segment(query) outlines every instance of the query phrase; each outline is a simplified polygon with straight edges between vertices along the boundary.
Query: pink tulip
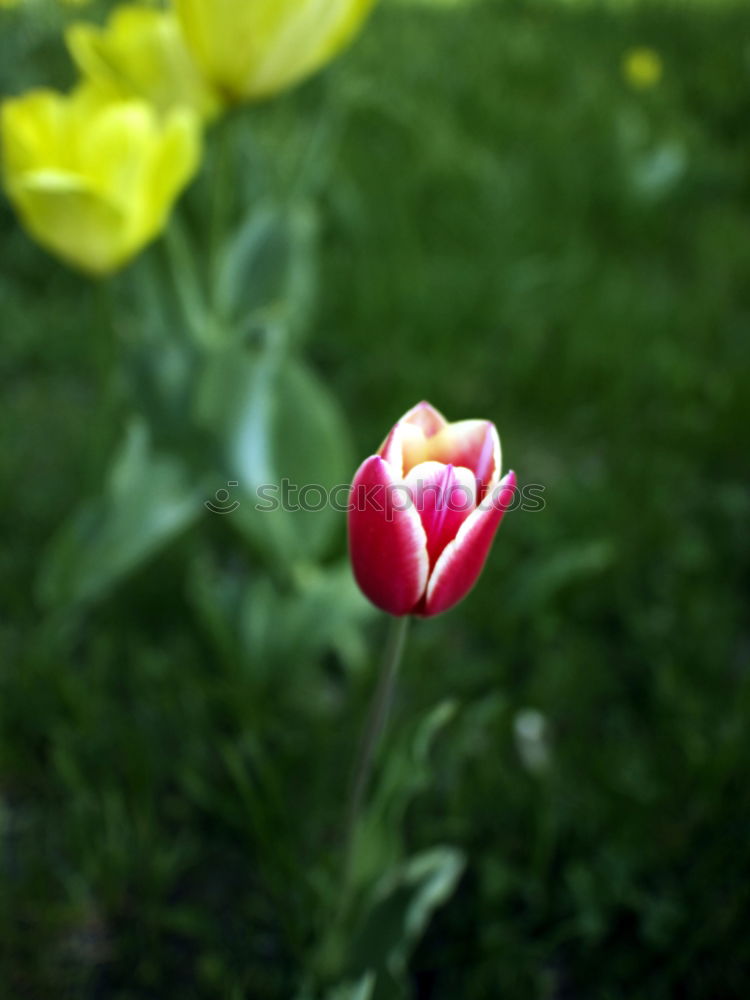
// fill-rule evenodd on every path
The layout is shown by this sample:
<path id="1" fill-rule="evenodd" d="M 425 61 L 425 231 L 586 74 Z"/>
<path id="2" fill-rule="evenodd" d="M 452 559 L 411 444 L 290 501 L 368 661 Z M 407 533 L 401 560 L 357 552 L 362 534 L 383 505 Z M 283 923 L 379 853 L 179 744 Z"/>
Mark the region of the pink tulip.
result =
<path id="1" fill-rule="evenodd" d="M 500 480 L 500 444 L 495 424 L 485 420 L 467 420 L 450 423 L 428 403 L 420 402 L 397 422 L 377 453 L 364 461 L 354 477 L 349 504 L 349 543 L 354 575 L 362 591 L 378 608 L 397 616 L 411 614 L 430 616 L 449 609 L 465 597 L 479 577 L 499 523 L 512 500 L 517 480 L 513 471 Z"/>

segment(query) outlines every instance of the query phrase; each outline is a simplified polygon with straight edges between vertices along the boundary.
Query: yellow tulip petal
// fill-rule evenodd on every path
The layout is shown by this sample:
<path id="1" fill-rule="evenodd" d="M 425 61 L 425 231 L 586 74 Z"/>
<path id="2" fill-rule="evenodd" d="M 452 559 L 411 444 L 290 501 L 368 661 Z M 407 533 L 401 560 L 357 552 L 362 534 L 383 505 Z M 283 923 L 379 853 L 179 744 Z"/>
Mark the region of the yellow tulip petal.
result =
<path id="1" fill-rule="evenodd" d="M 94 275 L 102 275 L 117 269 L 127 257 L 127 249 L 122 239 L 123 217 L 117 208 L 103 200 L 99 194 L 85 188 L 80 180 L 68 175 L 39 171 L 18 184 L 14 193 L 14 199 L 20 215 L 28 230 L 40 244 L 67 262 Z"/>
<path id="2" fill-rule="evenodd" d="M 139 223 L 142 238 L 149 239 L 163 228 L 171 205 L 181 190 L 196 171 L 201 157 L 201 133 L 195 118 L 189 111 L 177 111 L 172 113 L 163 132 L 159 143 L 155 148 L 149 166 L 144 186 L 143 212 Z"/>
<path id="3" fill-rule="evenodd" d="M 163 112 L 182 105 L 189 106 L 206 118 L 214 118 L 220 109 L 218 95 L 202 77 L 183 39 L 179 24 L 173 12 L 133 5 L 124 5 L 115 9 L 104 28 L 84 22 L 75 23 L 66 30 L 66 43 L 73 59 L 84 77 L 112 98 L 126 98 L 137 97 L 147 99 Z"/>
<path id="4" fill-rule="evenodd" d="M 7 172 L 11 174 L 31 167 L 43 156 L 51 163 L 61 164 L 65 149 L 65 113 L 55 92 L 41 89 L 31 92 L 22 99 L 11 99 L 4 102 L 2 109 L 3 152 Z"/>
<path id="5" fill-rule="evenodd" d="M 231 99 L 248 99 L 268 96 L 299 81 L 329 61 L 353 37 L 376 0 L 174 0 L 187 42 L 204 73 Z"/>
<path id="6" fill-rule="evenodd" d="M 273 93 L 312 73 L 332 58 L 346 43 L 354 33 L 372 4 L 366 0 L 353 3 L 349 0 L 310 0 L 304 3 L 295 3 L 291 0 L 287 0 L 266 14 L 261 27 L 266 42 L 260 50 L 253 81 L 253 90 L 258 96 Z"/>
<path id="7" fill-rule="evenodd" d="M 1 116 L 3 164 L 6 189 L 28 231 L 44 246 L 68 262 L 94 274 L 108 273 L 123 265 L 162 230 L 174 201 L 198 168 L 200 156 L 200 121 L 193 111 L 182 108 L 163 117 L 146 101 L 108 101 L 98 89 L 83 85 L 69 96 L 41 90 L 3 103 Z"/>

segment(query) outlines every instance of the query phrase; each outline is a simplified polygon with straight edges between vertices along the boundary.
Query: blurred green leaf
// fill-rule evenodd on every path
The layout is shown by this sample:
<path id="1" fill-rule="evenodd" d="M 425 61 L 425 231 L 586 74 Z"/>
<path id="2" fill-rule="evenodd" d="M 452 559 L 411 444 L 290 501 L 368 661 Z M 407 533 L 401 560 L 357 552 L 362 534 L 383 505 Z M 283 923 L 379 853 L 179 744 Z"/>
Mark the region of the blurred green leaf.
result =
<path id="1" fill-rule="evenodd" d="M 371 1000 L 374 994 L 375 981 L 375 977 L 373 973 L 369 971 L 363 974 L 356 982 L 344 984 L 332 990 L 328 996 L 328 1000 Z"/>
<path id="2" fill-rule="evenodd" d="M 237 482 L 244 497 L 228 520 L 271 558 L 286 566 L 320 556 L 327 549 L 337 525 L 343 528 L 345 506 L 352 465 L 347 422 L 332 393 L 312 370 L 296 359 L 285 360 L 269 350 L 259 353 L 235 347 L 214 358 L 203 384 L 200 402 L 201 419 L 212 426 L 218 438 L 226 480 Z M 330 504 L 331 489 L 341 487 L 335 496 L 340 510 Z"/>
<path id="3" fill-rule="evenodd" d="M 391 1000 L 396 996 L 409 996 L 405 978 L 407 962 L 411 951 L 424 932 L 435 910 L 448 900 L 454 891 L 465 865 L 463 854 L 454 848 L 440 846 L 411 857 L 381 879 L 375 887 L 367 912 L 356 936 L 351 952 L 353 965 L 377 970 L 377 983 L 373 996 L 374 1000 Z"/>
<path id="4" fill-rule="evenodd" d="M 310 564 L 298 565 L 291 579 L 284 586 L 265 575 L 243 575 L 219 565 L 205 552 L 193 562 L 189 576 L 189 593 L 199 616 L 217 649 L 228 663 L 247 662 L 253 664 L 253 677 L 260 684 L 279 679 L 279 668 L 283 668 L 284 685 L 291 691 L 304 689 L 304 702 L 311 707 L 317 704 L 318 698 L 311 698 L 306 684 L 302 685 L 303 675 L 309 676 L 310 662 L 332 653 L 336 654 L 339 663 L 349 670 L 362 670 L 369 656 L 360 626 L 375 613 L 373 608 L 364 598 L 354 582 L 348 560 L 323 568 Z M 325 700 L 325 688 L 318 693 Z"/>
<path id="5" fill-rule="evenodd" d="M 183 467 L 176 458 L 153 453 L 145 424 L 138 420 L 133 420 L 110 472 L 108 484 L 102 496 L 86 503 L 64 526 L 50 548 L 39 582 L 40 597 L 47 606 L 61 606 L 86 602 L 98 597 L 152 556 L 198 519 L 203 510 L 204 488 L 191 484 Z"/>
<path id="6" fill-rule="evenodd" d="M 326 974 L 344 969 L 351 972 L 371 969 L 377 972 L 376 997 L 402 996 L 403 985 L 400 981 L 406 955 L 425 925 L 431 911 L 442 900 L 452 877 L 457 878 L 461 868 L 460 852 L 448 848 L 427 852 L 423 861 L 415 857 L 404 863 L 404 823 L 406 810 L 417 794 L 429 787 L 433 775 L 429 757 L 436 738 L 454 716 L 457 707 L 454 702 L 444 701 L 394 735 L 390 735 L 381 749 L 381 771 L 369 804 L 360 817 L 354 830 L 347 892 L 341 895 L 341 886 L 330 887 L 331 894 L 339 896 L 341 904 L 336 917 L 327 928 L 319 951 L 320 967 Z M 384 992 L 383 977 L 395 993 Z"/>
<path id="7" fill-rule="evenodd" d="M 362 667 L 369 651 L 365 648 L 360 626 L 373 615 L 373 609 L 360 592 L 354 581 L 348 560 L 336 565 L 322 569 L 310 564 L 298 567 L 291 592 L 277 595 L 273 609 L 265 612 L 265 623 L 256 616 L 263 604 L 256 590 L 266 581 L 256 580 L 248 591 L 246 612 L 242 629 L 248 649 L 252 649 L 258 657 L 272 663 L 288 663 L 303 654 L 316 657 L 334 650 L 341 661 L 351 667 Z M 286 623 L 283 631 L 278 628 L 279 619 Z"/>
<path id="8" fill-rule="evenodd" d="M 375 983 L 375 974 L 368 970 L 356 979 L 345 982 L 333 987 L 325 993 L 325 1000 L 371 1000 Z M 296 996 L 295 1000 L 315 1000 L 320 994 L 316 992 L 312 984 L 307 984 Z"/>
<path id="9" fill-rule="evenodd" d="M 403 827 L 406 810 L 416 796 L 430 787 L 433 775 L 430 757 L 435 741 L 455 716 L 458 705 L 450 699 L 435 706 L 415 722 L 406 727 L 406 732 L 389 736 L 382 749 L 382 769 L 375 786 L 369 807 L 365 811 L 356 830 L 352 879 L 355 890 L 366 891 L 386 872 L 398 865 L 403 854 Z"/>
<path id="10" fill-rule="evenodd" d="M 288 338 L 296 341 L 309 323 L 313 310 L 317 280 L 317 216 L 312 203 L 299 202 L 287 208 L 271 202 L 257 206 L 223 246 L 216 274 L 215 305 L 224 323 L 242 337 L 269 320 L 282 325 Z"/>

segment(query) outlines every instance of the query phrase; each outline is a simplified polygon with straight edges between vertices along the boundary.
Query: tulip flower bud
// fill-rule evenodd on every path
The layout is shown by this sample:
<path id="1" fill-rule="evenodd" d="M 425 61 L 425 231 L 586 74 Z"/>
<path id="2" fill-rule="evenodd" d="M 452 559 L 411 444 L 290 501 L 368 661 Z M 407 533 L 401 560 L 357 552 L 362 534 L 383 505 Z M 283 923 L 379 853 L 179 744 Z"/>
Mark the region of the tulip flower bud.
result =
<path id="1" fill-rule="evenodd" d="M 465 597 L 480 575 L 497 528 L 514 495 L 517 477 L 511 471 L 500 481 L 500 444 L 495 425 L 486 420 L 468 420 L 450 423 L 428 403 L 422 402 L 400 418 L 377 453 L 364 461 L 354 477 L 349 504 L 349 547 L 355 577 L 363 593 L 379 608 L 396 616 L 411 614 L 430 616 L 449 609 Z"/>
<path id="2" fill-rule="evenodd" d="M 96 275 L 108 274 L 122 266 L 160 232 L 178 195 L 196 172 L 200 161 L 201 131 L 197 116 L 187 109 L 177 109 L 162 118 L 150 104 L 142 101 L 109 101 L 86 84 L 67 96 L 50 90 L 37 90 L 3 103 L 0 120 L 5 188 L 29 232 L 45 247 L 70 264 Z"/>
<path id="3" fill-rule="evenodd" d="M 175 0 L 174 6 L 181 23 L 186 41 L 204 74 L 228 99 L 239 101 L 268 97 L 298 82 L 321 67 L 336 55 L 358 30 L 376 0 Z"/>

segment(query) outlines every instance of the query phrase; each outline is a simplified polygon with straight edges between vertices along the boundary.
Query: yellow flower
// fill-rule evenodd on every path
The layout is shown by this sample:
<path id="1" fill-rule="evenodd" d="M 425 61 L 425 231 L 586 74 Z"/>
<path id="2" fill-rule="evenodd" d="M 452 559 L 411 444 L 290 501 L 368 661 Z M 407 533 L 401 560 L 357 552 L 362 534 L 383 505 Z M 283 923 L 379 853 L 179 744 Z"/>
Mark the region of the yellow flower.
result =
<path id="1" fill-rule="evenodd" d="M 133 5 L 125 5 L 115 9 L 105 28 L 83 22 L 74 23 L 66 32 L 66 41 L 70 52 L 82 75 L 111 98 L 141 97 L 154 103 L 159 110 L 166 111 L 178 105 L 188 105 L 207 118 L 215 117 L 220 107 L 218 96 L 203 79 L 184 42 L 178 22 L 173 12 Z"/>
<path id="2" fill-rule="evenodd" d="M 333 58 L 358 30 L 376 0 L 175 0 L 174 4 L 188 44 L 204 73 L 229 98 L 236 100 L 266 97 L 301 80 Z"/>
<path id="3" fill-rule="evenodd" d="M 85 85 L 68 95 L 41 89 L 4 102 L 0 115 L 5 183 L 10 198 L 29 232 L 45 247 L 65 261 L 94 275 L 102 275 L 119 269 L 162 230 L 176 198 L 197 170 L 200 158 L 200 125 L 196 115 L 188 109 L 176 109 L 162 119 L 151 105 L 140 100 L 110 102 Z"/>
<path id="4" fill-rule="evenodd" d="M 647 47 L 630 48 L 624 55 L 622 67 L 624 76 L 627 81 L 634 89 L 643 90 L 651 89 L 660 82 L 663 72 L 663 65 L 661 57 L 654 49 Z"/>

